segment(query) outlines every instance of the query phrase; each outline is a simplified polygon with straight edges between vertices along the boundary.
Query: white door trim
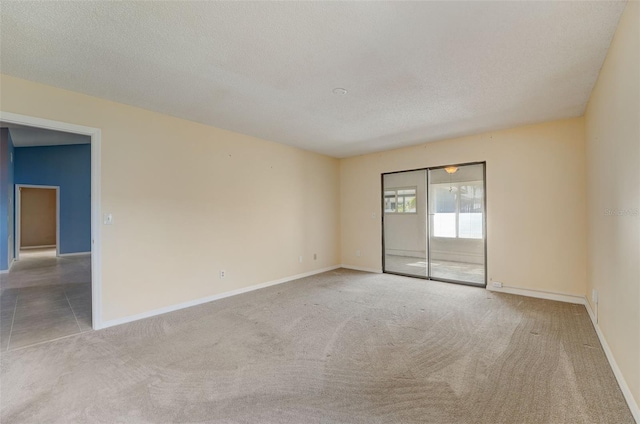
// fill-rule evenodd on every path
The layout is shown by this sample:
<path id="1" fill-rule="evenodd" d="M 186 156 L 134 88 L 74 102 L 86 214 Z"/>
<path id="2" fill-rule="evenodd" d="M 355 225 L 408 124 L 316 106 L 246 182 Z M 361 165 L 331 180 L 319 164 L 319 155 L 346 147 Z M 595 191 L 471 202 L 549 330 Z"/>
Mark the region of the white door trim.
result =
<path id="1" fill-rule="evenodd" d="M 101 208 L 101 130 L 97 128 L 56 121 L 7 112 L 0 111 L 0 120 L 4 122 L 72 133 L 86 135 L 91 137 L 91 232 L 92 242 L 91 246 L 92 280 L 92 326 L 95 330 L 103 328 L 102 317 L 101 250 L 101 228 L 100 224 Z"/>
<path id="2" fill-rule="evenodd" d="M 21 205 L 22 201 L 20 188 L 49 189 L 56 190 L 56 257 L 60 255 L 60 187 L 58 186 L 23 184 L 15 184 L 15 212 L 14 216 L 15 230 L 15 237 L 14 256 L 16 261 L 19 261 L 19 258 L 21 246 Z"/>

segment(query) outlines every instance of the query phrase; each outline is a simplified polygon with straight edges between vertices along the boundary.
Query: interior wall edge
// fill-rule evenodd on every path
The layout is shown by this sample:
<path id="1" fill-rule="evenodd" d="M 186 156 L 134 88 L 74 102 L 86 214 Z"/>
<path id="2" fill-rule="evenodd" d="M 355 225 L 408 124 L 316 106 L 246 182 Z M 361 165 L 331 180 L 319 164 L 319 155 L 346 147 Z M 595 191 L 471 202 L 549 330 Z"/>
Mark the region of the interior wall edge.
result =
<path id="1" fill-rule="evenodd" d="M 633 417 L 638 424 L 640 424 L 640 408 L 634 397 L 628 384 L 623 374 L 616 361 L 612 351 L 602 330 L 598 324 L 596 316 L 586 296 L 583 302 L 593 325 L 606 357 L 610 365 Z"/>
<path id="2" fill-rule="evenodd" d="M 638 120 L 640 113 L 640 7 L 639 1 L 628 1 L 624 9 L 585 111 L 586 167 L 586 178 L 588 190 L 588 223 L 587 300 L 590 308 L 596 313 L 597 328 L 606 339 L 609 352 L 623 375 L 636 404 L 640 403 L 640 277 L 640 201 L 640 167 L 640 124 Z"/>

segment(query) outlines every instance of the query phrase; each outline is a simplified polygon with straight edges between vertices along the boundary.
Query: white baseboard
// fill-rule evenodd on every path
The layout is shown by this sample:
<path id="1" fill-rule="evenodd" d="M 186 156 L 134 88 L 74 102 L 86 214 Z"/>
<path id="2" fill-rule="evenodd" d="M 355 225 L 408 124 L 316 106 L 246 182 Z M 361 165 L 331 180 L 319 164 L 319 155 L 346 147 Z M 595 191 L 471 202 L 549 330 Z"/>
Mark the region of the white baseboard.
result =
<path id="1" fill-rule="evenodd" d="M 12 258 L 10 262 L 7 269 L 5 270 L 0 270 L 0 274 L 9 273 L 11 269 L 15 262 L 15 258 Z"/>
<path id="2" fill-rule="evenodd" d="M 342 268 L 359 271 L 373 273 L 378 273 L 378 274 L 382 273 L 382 270 L 378 269 L 367 268 L 354 266 L 343 264 L 339 266 Z"/>
<path id="3" fill-rule="evenodd" d="M 487 290 L 498 292 L 559 301 L 576 304 L 581 304 L 585 306 L 604 351 L 607 359 L 612 369 L 626 401 L 636 422 L 640 424 L 640 410 L 623 375 L 617 364 L 609 346 L 598 324 L 596 316 L 585 296 L 579 296 L 560 293 L 527 289 L 505 286 L 498 288 L 488 285 Z"/>
<path id="4" fill-rule="evenodd" d="M 131 322 L 155 316 L 206 303 L 225 298 L 241 294 L 294 280 L 303 278 L 340 268 L 339 265 L 324 268 L 263 283 L 206 297 L 193 300 L 173 305 L 138 314 L 122 318 L 102 322 L 100 329 L 106 328 Z"/>
<path id="5" fill-rule="evenodd" d="M 54 248 L 56 247 L 55 243 L 54 245 L 49 245 L 31 246 L 23 246 L 19 249 L 22 250 L 26 250 L 41 249 L 50 248 Z"/>
<path id="6" fill-rule="evenodd" d="M 506 286 L 500 288 L 494 287 L 488 284 L 486 288 L 490 291 L 524 296 L 558 301 L 576 304 L 584 304 L 585 300 L 584 296 L 537 290 Z"/>
<path id="7" fill-rule="evenodd" d="M 596 317 L 589 303 L 585 297 L 584 300 L 584 304 L 591 319 L 600 342 L 618 383 L 629 408 L 637 424 L 640 424 L 640 409 L 632 394 L 630 389 L 621 371 L 616 362 L 612 352 L 596 320 Z"/>
<path id="8" fill-rule="evenodd" d="M 78 256 L 91 255 L 91 251 L 87 252 L 83 252 L 65 253 L 64 254 L 62 253 L 58 254 L 59 257 L 61 257 Z"/>

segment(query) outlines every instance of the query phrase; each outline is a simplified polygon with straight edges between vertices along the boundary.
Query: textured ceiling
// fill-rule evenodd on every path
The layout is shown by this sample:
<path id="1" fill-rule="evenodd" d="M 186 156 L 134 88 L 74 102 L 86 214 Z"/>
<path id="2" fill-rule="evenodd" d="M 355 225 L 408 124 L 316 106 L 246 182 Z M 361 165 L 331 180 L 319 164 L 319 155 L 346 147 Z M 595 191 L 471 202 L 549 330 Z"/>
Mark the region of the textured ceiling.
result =
<path id="1" fill-rule="evenodd" d="M 342 157 L 520 125 L 582 115 L 625 3 L 621 2 L 500 2 L 2 2 L 1 16 L 0 72 L 335 156 Z M 331 93 L 335 87 L 345 87 L 349 93 L 342 96 Z"/>
<path id="2" fill-rule="evenodd" d="M 88 144 L 92 141 L 89 136 L 31 127 L 14 124 L 9 124 L 4 122 L 0 122 L 0 128 L 9 128 L 13 145 L 17 147 L 47 146 L 75 144 Z"/>

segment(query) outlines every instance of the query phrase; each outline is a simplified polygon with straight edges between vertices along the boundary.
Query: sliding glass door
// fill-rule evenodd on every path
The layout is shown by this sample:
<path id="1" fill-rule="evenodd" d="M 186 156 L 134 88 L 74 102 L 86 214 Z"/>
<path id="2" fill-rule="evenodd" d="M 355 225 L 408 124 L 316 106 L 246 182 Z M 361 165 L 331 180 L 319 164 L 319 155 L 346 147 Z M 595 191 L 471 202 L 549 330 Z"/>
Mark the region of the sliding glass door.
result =
<path id="1" fill-rule="evenodd" d="M 383 268 L 386 272 L 452 282 L 486 286 L 485 225 L 485 163 L 478 163 L 383 174 Z"/>

